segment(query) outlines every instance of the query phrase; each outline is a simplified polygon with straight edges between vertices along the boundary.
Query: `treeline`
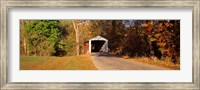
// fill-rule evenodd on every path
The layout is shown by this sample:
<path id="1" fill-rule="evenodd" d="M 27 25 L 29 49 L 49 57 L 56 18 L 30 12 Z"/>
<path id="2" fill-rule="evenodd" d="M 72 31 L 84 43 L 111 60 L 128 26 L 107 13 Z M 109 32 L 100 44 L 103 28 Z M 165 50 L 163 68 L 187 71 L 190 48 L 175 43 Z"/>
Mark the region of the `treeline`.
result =
<path id="1" fill-rule="evenodd" d="M 179 63 L 180 59 L 180 20 L 20 20 L 20 54 L 23 55 L 47 56 L 51 55 L 56 56 L 73 55 L 77 55 L 86 53 L 87 51 L 85 44 L 88 40 L 98 35 L 99 35 L 109 40 L 109 53 L 123 55 L 127 55 L 132 57 L 137 56 L 143 56 L 150 57 L 155 56 L 161 60 L 167 58 L 171 60 L 175 63 Z"/>

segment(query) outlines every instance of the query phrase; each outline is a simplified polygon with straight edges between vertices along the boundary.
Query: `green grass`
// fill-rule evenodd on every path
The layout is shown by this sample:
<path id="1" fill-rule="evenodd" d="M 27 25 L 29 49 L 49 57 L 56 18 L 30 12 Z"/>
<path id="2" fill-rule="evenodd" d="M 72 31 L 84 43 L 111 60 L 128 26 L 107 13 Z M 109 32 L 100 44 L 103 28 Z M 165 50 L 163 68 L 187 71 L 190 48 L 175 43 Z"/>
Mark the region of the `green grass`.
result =
<path id="1" fill-rule="evenodd" d="M 37 57 L 33 56 L 21 56 L 20 59 L 20 61 L 24 62 L 28 61 L 26 62 L 37 61 L 49 60 L 53 60 L 57 58 L 58 57 L 48 56 Z"/>
<path id="2" fill-rule="evenodd" d="M 20 70 L 95 70 L 97 69 L 94 65 L 89 55 L 85 54 L 87 55 L 74 56 L 60 57 L 53 57 L 45 56 L 41 57 L 27 56 L 21 56 L 20 59 Z"/>

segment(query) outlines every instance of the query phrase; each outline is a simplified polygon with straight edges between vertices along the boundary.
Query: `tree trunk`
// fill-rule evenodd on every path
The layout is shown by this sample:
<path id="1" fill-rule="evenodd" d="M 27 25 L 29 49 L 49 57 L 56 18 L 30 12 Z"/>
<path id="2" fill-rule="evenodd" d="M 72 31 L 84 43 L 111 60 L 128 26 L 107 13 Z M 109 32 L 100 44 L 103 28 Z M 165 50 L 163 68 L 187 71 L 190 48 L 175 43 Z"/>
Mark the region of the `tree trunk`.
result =
<path id="1" fill-rule="evenodd" d="M 78 25 L 75 25 L 75 22 L 73 21 L 72 20 L 75 32 L 76 36 L 75 34 L 76 38 L 76 49 L 77 55 L 81 54 L 79 53 L 80 49 L 79 51 L 80 47 L 79 49 L 80 46 L 79 39 L 79 34 Z"/>
<path id="2" fill-rule="evenodd" d="M 77 55 L 81 54 L 79 52 L 80 50 L 79 49 L 80 45 L 79 40 L 79 30 L 76 30 L 76 42 L 77 46 L 76 44 L 76 49 Z"/>
<path id="3" fill-rule="evenodd" d="M 37 52 L 35 47 L 34 49 L 35 57 L 37 56 Z"/>
<path id="4" fill-rule="evenodd" d="M 26 40 L 24 38 L 24 52 L 26 56 L 27 54 L 27 49 L 26 46 L 27 48 L 26 44 Z"/>

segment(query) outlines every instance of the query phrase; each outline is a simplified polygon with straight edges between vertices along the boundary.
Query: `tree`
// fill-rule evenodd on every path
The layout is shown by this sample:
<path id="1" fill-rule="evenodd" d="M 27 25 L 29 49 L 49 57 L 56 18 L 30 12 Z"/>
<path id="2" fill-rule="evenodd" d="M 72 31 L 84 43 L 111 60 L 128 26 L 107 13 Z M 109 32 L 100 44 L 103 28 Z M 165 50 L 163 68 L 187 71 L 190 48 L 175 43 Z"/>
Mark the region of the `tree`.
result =
<path id="1" fill-rule="evenodd" d="M 27 37 L 26 39 L 27 36 L 25 28 L 28 22 L 28 20 L 20 20 L 20 54 L 23 55 L 27 55 L 27 51 L 28 53 L 27 48 Z"/>
<path id="2" fill-rule="evenodd" d="M 58 45 L 57 43 L 61 40 L 59 40 L 62 33 L 61 29 L 59 29 L 59 21 L 55 20 L 30 20 L 27 24 L 25 30 L 25 31 L 28 36 L 26 37 L 28 41 L 27 41 L 29 52 L 30 53 L 32 53 L 36 56 L 41 56 L 46 55 L 48 56 L 56 52 L 55 49 L 56 45 Z"/>
<path id="3" fill-rule="evenodd" d="M 60 41 L 58 46 L 60 47 L 56 48 L 57 49 L 57 53 L 54 55 L 59 56 L 68 55 L 68 56 L 72 55 L 76 55 L 76 43 L 74 27 L 73 28 L 72 21 L 70 20 L 59 20 L 60 22 L 59 27 L 65 32 L 63 33 L 62 34 L 60 38 Z"/>
<path id="4" fill-rule="evenodd" d="M 89 33 L 88 34 L 89 30 L 90 28 L 91 30 L 89 23 L 91 22 L 88 20 L 72 20 L 73 25 L 75 33 L 76 41 L 76 49 L 77 55 L 80 55 L 80 46 L 83 46 L 85 37 L 87 39 L 89 38 L 86 36 L 90 36 L 88 35 Z"/>
<path id="5" fill-rule="evenodd" d="M 156 20 L 152 21 L 146 21 L 146 23 L 143 23 L 144 28 L 145 32 L 149 37 L 149 39 L 152 44 L 151 44 L 154 48 L 153 47 L 154 55 L 157 56 L 159 58 L 163 57 L 164 58 L 169 58 L 173 61 L 172 62 L 176 63 L 180 61 L 180 21 L 178 20 Z"/>
<path id="6" fill-rule="evenodd" d="M 79 36 L 79 30 L 78 23 L 77 22 L 73 20 L 72 22 L 74 27 L 76 40 L 76 51 L 78 56 L 80 53 L 80 49 L 79 51 L 80 47 Z"/>

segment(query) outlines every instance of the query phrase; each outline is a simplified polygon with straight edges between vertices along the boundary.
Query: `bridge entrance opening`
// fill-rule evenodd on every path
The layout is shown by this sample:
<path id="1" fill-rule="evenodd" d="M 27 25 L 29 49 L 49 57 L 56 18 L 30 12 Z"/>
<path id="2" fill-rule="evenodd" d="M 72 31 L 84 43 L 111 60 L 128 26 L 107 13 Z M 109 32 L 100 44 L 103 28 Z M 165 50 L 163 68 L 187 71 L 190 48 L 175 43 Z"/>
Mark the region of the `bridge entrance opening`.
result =
<path id="1" fill-rule="evenodd" d="M 100 51 L 103 46 L 105 42 L 104 40 L 93 40 L 92 42 L 91 40 L 91 44 L 92 48 L 91 46 L 91 52 L 100 52 Z"/>

